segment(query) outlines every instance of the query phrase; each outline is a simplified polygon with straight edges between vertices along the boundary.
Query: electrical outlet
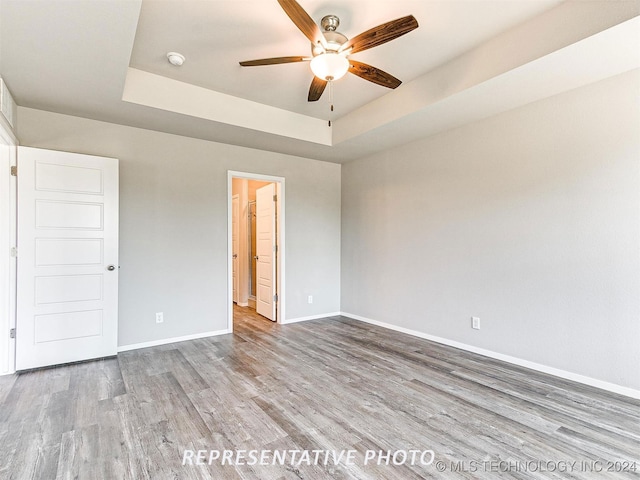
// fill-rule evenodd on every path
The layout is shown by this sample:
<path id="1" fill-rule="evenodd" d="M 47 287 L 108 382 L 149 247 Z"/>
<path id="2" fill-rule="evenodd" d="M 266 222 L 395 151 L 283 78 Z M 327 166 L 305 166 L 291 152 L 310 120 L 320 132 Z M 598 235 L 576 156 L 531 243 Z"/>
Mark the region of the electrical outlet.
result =
<path id="1" fill-rule="evenodd" d="M 314 296 L 310 295 L 308 297 L 308 304 L 312 304 L 313 302 L 313 297 Z"/>
<path id="2" fill-rule="evenodd" d="M 475 329 L 480 329 L 480 318 L 478 317 L 472 317 L 472 328 Z"/>
<path id="3" fill-rule="evenodd" d="M 163 312 L 157 312 L 156 315 L 156 323 L 163 323 L 164 319 L 163 314 Z"/>

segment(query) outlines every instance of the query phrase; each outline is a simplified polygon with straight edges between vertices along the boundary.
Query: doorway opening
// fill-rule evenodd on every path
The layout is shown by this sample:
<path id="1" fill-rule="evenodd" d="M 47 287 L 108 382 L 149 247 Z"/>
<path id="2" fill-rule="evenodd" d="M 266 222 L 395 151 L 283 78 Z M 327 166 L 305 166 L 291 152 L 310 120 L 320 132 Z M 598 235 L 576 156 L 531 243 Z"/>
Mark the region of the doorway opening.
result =
<path id="1" fill-rule="evenodd" d="M 285 234 L 284 211 L 285 201 L 284 178 L 243 172 L 228 171 L 228 296 L 228 329 L 233 332 L 234 310 L 254 313 L 267 320 L 279 323 L 284 319 L 285 304 L 284 285 L 284 250 Z"/>

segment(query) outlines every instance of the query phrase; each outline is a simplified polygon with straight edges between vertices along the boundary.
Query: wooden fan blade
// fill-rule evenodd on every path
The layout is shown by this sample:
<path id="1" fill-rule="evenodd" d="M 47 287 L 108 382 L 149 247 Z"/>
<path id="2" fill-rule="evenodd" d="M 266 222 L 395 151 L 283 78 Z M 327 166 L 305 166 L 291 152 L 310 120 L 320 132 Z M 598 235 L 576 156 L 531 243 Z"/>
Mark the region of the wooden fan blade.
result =
<path id="1" fill-rule="evenodd" d="M 419 27 L 417 20 L 411 15 L 409 15 L 380 25 L 364 32 L 351 39 L 341 46 L 340 51 L 345 51 L 351 48 L 350 54 L 354 53 L 375 47 L 395 39 Z"/>
<path id="2" fill-rule="evenodd" d="M 402 81 L 391 75 L 375 67 L 359 62 L 353 60 L 349 60 L 350 66 L 349 72 L 371 82 L 388 88 L 395 89 L 402 83 Z"/>
<path id="3" fill-rule="evenodd" d="M 314 44 L 320 43 L 326 48 L 326 41 L 319 27 L 302 7 L 294 0 L 278 0 L 278 2 L 285 12 L 302 33 Z"/>
<path id="4" fill-rule="evenodd" d="M 319 100 L 323 93 L 326 87 L 328 82 L 319 78 L 314 76 L 309 90 L 308 99 L 309 102 L 313 102 Z"/>
<path id="5" fill-rule="evenodd" d="M 281 64 L 308 61 L 312 59 L 310 57 L 294 56 L 289 56 L 287 57 L 279 57 L 246 61 L 239 62 L 241 66 L 259 66 Z"/>

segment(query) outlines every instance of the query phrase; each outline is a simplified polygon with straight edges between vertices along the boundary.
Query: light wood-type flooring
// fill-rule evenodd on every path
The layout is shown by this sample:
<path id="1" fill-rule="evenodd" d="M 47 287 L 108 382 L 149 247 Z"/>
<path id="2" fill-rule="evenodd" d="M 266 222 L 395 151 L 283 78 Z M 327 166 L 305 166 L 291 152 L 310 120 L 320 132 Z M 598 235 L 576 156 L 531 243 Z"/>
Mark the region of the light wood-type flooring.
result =
<path id="1" fill-rule="evenodd" d="M 0 479 L 272 479 L 553 478 L 638 478 L 640 474 L 640 402 L 342 317 L 329 318 L 282 326 L 268 321 L 246 308 L 237 308 L 234 334 L 121 353 L 115 358 L 0 377 Z M 269 465 L 222 465 L 219 460 L 203 465 L 182 465 L 184 450 L 230 450 L 321 451 L 318 461 Z M 434 451 L 431 465 L 410 464 L 401 451 Z M 351 460 L 334 465 L 328 451 L 336 455 L 353 449 Z M 380 466 L 375 459 L 363 464 L 367 452 L 382 453 Z M 397 465 L 385 464 L 386 451 L 395 456 Z"/>

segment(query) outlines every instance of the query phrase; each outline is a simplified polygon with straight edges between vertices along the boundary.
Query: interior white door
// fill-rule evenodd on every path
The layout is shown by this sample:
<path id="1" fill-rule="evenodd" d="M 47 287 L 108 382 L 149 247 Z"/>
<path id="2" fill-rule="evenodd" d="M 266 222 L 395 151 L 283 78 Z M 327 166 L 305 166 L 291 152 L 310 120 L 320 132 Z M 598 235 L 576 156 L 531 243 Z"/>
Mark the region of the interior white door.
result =
<path id="1" fill-rule="evenodd" d="M 256 302 L 256 309 L 257 313 L 266 317 L 272 321 L 276 321 L 276 303 L 275 299 L 276 289 L 276 219 L 275 184 L 270 184 L 256 190 L 256 251 L 257 255 L 256 268 L 257 283 Z"/>
<path id="2" fill-rule="evenodd" d="M 239 219 L 240 215 L 239 210 L 239 195 L 232 195 L 232 261 L 233 283 L 233 302 L 238 303 L 239 281 L 239 261 L 238 257 L 239 247 Z"/>
<path id="3" fill-rule="evenodd" d="M 115 159 L 21 147 L 18 151 L 18 264 L 16 344 L 16 369 L 21 370 L 115 355 L 117 350 L 118 272 L 118 159 Z"/>

